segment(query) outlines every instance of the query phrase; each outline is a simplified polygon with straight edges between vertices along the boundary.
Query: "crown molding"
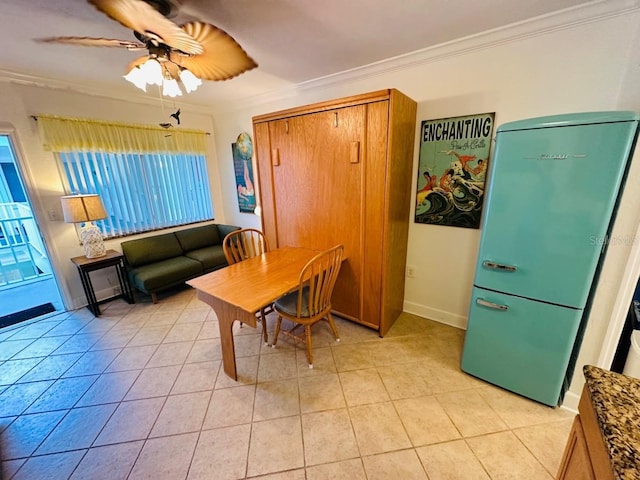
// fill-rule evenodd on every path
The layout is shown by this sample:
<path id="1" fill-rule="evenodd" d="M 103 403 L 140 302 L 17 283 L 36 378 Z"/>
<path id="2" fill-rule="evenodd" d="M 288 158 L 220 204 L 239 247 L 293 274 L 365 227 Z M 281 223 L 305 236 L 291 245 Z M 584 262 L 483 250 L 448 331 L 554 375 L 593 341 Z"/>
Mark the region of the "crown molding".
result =
<path id="1" fill-rule="evenodd" d="M 574 28 L 586 24 L 602 21 L 640 11 L 640 0 L 596 0 L 587 4 L 573 7 L 451 41 L 366 65 L 260 94 L 230 103 L 216 105 L 216 111 L 229 111 L 254 107 L 267 103 L 284 100 L 298 96 L 307 91 L 329 88 L 410 68 L 439 61 L 478 50 L 485 49 L 538 36 L 542 36 L 556 31 Z"/>
<path id="2" fill-rule="evenodd" d="M 562 10 L 441 44 L 401 55 L 359 67 L 239 99 L 220 102 L 213 102 L 205 106 L 201 103 L 195 104 L 181 99 L 181 104 L 193 111 L 210 114 L 213 109 L 218 113 L 254 108 L 264 104 L 286 100 L 296 97 L 305 92 L 326 89 L 423 65 L 479 50 L 542 35 L 640 11 L 640 0 L 596 0 L 586 4 Z M 73 82 L 36 76 L 0 69 L 0 82 L 12 83 L 70 91 L 98 97 L 156 106 L 161 104 L 161 99 L 148 95 L 134 95 L 131 91 L 109 89 L 91 84 Z"/>
<path id="3" fill-rule="evenodd" d="M 146 94 L 132 94 L 130 89 L 116 90 L 102 86 L 56 79 L 27 74 L 20 73 L 8 70 L 0 69 L 0 82 L 72 92 L 112 100 L 119 100 L 130 103 L 134 103 L 155 106 L 159 106 L 168 99 L 153 96 Z M 185 102 L 181 99 L 180 103 L 191 111 L 208 114 L 212 113 L 210 107 Z"/>

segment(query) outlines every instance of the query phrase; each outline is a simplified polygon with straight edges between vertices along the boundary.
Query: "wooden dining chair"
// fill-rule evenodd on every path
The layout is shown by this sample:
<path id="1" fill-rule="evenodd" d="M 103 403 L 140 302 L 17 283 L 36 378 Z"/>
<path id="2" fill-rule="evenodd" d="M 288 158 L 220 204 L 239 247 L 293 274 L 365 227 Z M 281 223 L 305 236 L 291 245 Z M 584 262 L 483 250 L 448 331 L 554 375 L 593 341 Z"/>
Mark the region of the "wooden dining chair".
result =
<path id="1" fill-rule="evenodd" d="M 341 265 L 344 249 L 343 245 L 338 245 L 315 256 L 302 269 L 299 278 L 299 284 L 297 289 L 279 298 L 274 304 L 278 317 L 272 346 L 275 347 L 281 329 L 282 319 L 286 318 L 295 324 L 292 328 L 282 332 L 303 341 L 306 345 L 309 368 L 313 368 L 313 361 L 311 331 L 311 327 L 320 320 L 324 320 L 328 322 L 337 342 L 340 341 L 339 334 L 331 313 L 331 297 Z M 299 337 L 293 333 L 298 327 L 304 327 L 305 338 Z"/>
<path id="2" fill-rule="evenodd" d="M 223 251 L 229 265 L 258 256 L 269 251 L 268 240 L 260 230 L 249 228 L 234 231 L 226 235 L 223 241 Z M 273 305 L 269 305 L 262 308 L 256 314 L 257 319 L 262 322 L 263 338 L 265 344 L 268 344 L 268 336 L 266 319 L 266 315 L 274 311 Z"/>

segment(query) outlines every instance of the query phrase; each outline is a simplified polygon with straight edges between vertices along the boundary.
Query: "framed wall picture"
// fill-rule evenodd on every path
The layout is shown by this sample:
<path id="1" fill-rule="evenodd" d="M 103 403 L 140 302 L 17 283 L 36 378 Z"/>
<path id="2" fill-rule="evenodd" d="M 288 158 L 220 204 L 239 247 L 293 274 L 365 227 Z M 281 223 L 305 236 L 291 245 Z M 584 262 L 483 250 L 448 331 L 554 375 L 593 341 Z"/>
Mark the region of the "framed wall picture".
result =
<path id="1" fill-rule="evenodd" d="M 238 199 L 238 203 L 240 212 L 253 213 L 256 207 L 256 199 L 254 187 L 252 165 L 252 160 L 253 150 L 251 138 L 248 133 L 243 132 L 237 137 L 236 142 L 232 144 L 232 151 L 236 182 L 236 190 Z"/>
<path id="2" fill-rule="evenodd" d="M 494 112 L 474 115 L 422 121 L 416 197 L 415 222 L 419 223 L 470 228 L 479 228 L 485 189 L 485 180 L 489 159 L 494 123 Z"/>

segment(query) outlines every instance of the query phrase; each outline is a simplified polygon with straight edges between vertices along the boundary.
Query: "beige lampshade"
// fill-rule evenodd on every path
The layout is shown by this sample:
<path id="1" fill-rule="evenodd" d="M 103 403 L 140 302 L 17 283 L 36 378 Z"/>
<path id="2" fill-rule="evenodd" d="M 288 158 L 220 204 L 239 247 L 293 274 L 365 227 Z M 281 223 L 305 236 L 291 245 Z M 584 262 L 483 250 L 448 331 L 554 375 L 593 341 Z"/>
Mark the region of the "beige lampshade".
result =
<path id="1" fill-rule="evenodd" d="M 64 219 L 65 223 L 80 223 L 103 219 L 107 217 L 107 215 L 99 195 L 95 194 L 89 194 L 85 195 L 73 195 L 61 197 L 61 201 Z"/>

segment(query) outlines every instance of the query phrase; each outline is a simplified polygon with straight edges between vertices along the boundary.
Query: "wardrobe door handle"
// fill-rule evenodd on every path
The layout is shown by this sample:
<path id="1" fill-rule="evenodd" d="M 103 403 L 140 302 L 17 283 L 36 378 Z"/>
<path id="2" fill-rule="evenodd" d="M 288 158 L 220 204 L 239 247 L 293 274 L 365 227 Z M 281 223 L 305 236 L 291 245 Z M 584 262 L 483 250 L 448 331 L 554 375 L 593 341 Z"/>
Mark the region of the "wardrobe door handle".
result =
<path id="1" fill-rule="evenodd" d="M 360 150 L 360 142 L 358 141 L 354 141 L 350 143 L 350 162 L 351 164 L 355 164 L 359 163 L 360 159 L 359 160 Z"/>
<path id="2" fill-rule="evenodd" d="M 497 310 L 503 311 L 507 311 L 509 307 L 506 305 L 499 304 L 492 302 L 487 301 L 481 298 L 477 298 L 476 300 L 476 304 L 485 307 Z"/>
<path id="3" fill-rule="evenodd" d="M 273 148 L 271 154 L 271 160 L 272 166 L 279 166 L 280 164 L 280 160 L 279 149 L 275 148 Z"/>

